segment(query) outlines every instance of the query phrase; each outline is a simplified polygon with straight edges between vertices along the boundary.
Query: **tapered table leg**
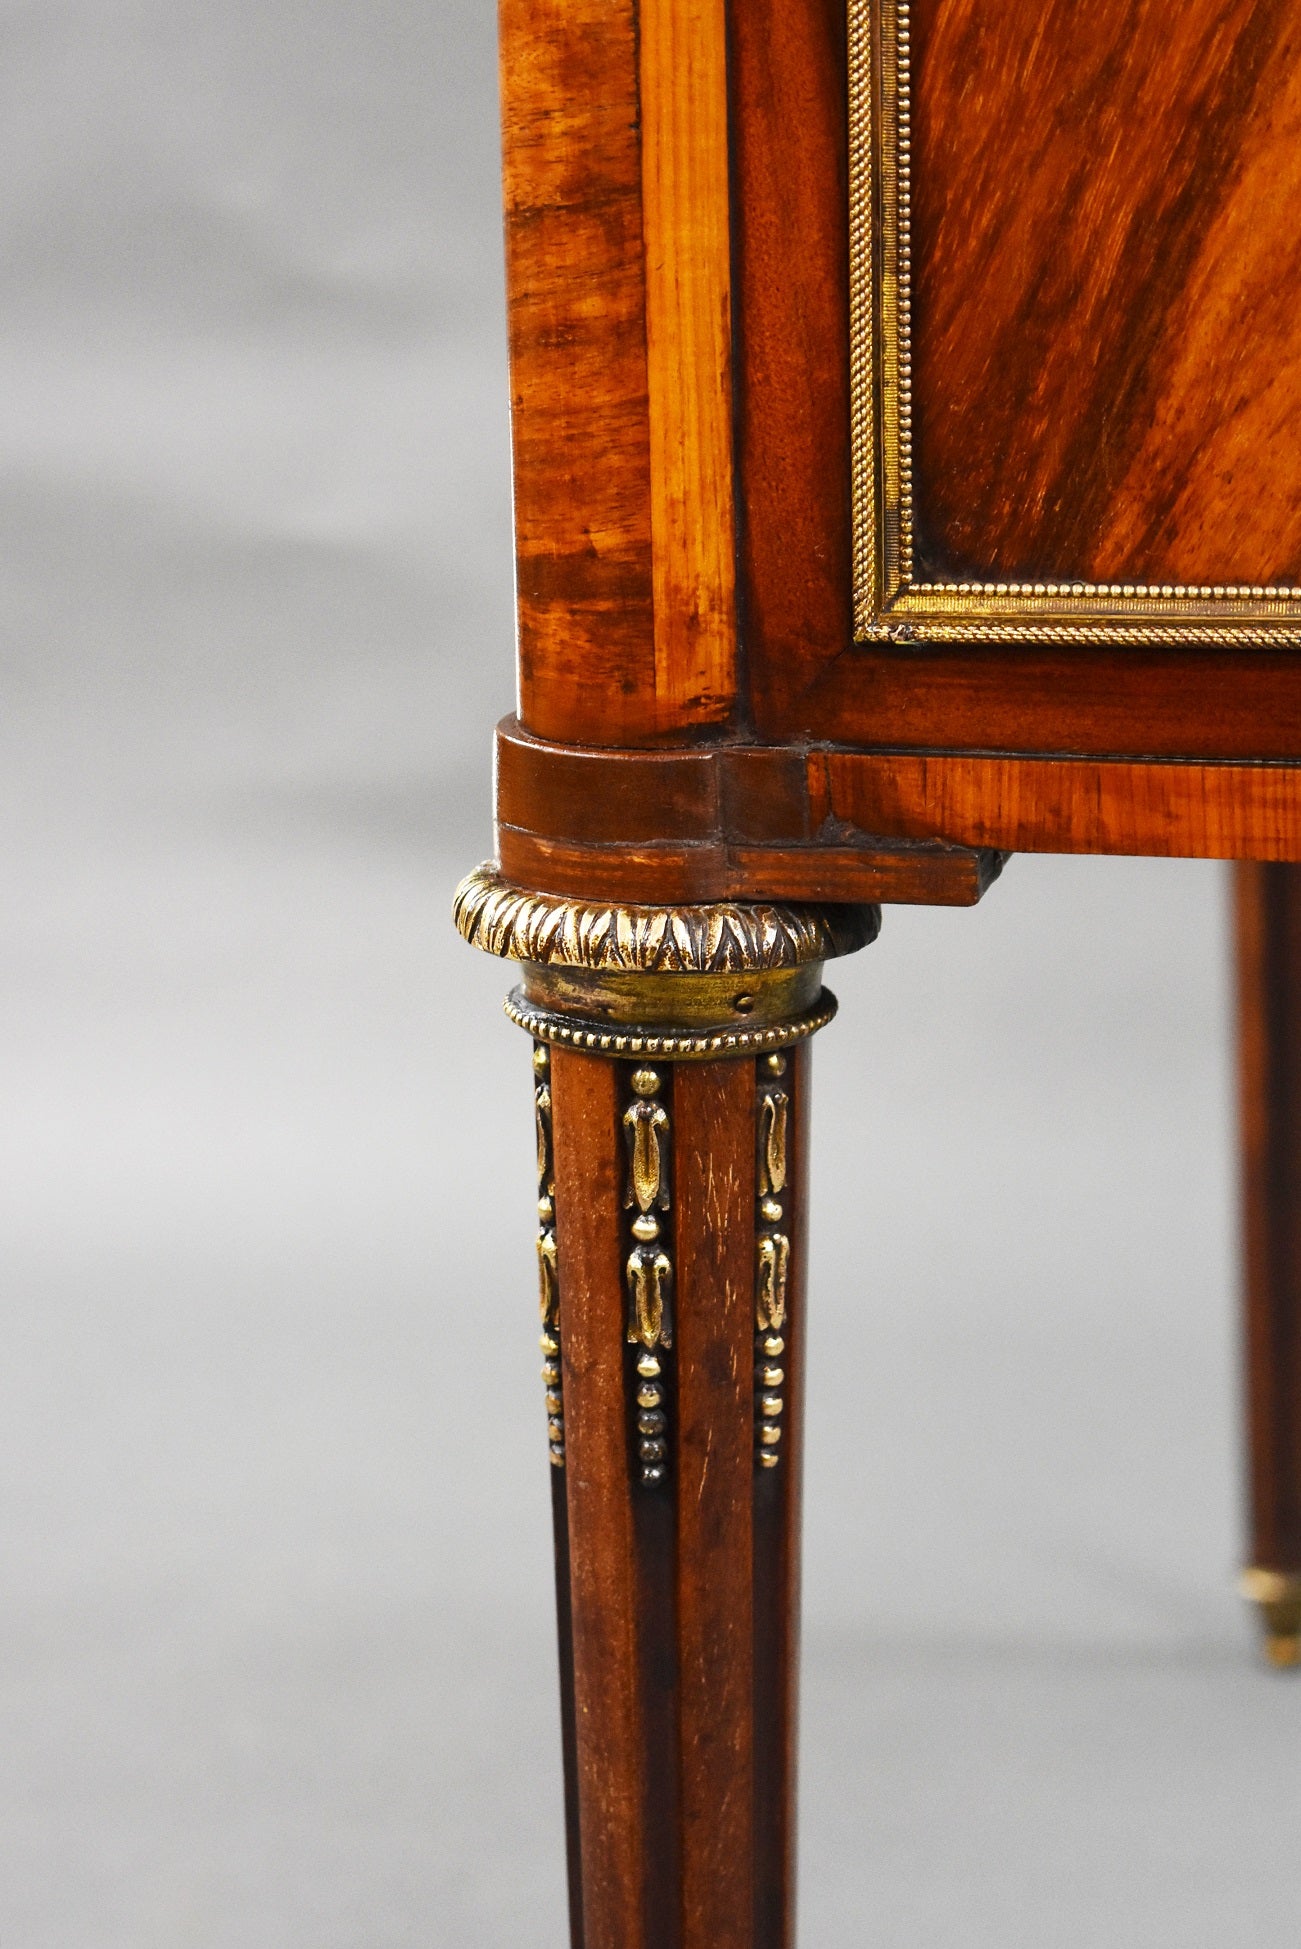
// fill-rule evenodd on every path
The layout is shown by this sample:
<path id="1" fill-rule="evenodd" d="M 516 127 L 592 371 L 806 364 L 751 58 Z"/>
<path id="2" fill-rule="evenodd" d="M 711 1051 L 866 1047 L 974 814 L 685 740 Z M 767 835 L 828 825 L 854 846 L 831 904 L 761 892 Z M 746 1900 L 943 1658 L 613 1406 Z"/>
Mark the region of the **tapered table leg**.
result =
<path id="1" fill-rule="evenodd" d="M 541 1308 L 551 1456 L 555 1471 L 573 1942 L 583 1949 L 789 1949 L 794 1931 L 795 1768 L 806 1167 L 810 1036 L 834 1008 L 821 983 L 821 959 L 863 944 L 876 932 L 876 911 L 742 908 L 587 910 L 521 893 L 482 870 L 458 894 L 458 920 L 468 939 L 526 963 L 509 1011 L 533 1036 L 538 1122 Z"/>
<path id="2" fill-rule="evenodd" d="M 1251 1532 L 1251 1553 L 1243 1581 L 1244 1593 L 1259 1606 L 1268 1657 L 1279 1666 L 1301 1665 L 1301 866 L 1244 862 L 1235 868 L 1240 1067 L 1245 1324 Z"/>

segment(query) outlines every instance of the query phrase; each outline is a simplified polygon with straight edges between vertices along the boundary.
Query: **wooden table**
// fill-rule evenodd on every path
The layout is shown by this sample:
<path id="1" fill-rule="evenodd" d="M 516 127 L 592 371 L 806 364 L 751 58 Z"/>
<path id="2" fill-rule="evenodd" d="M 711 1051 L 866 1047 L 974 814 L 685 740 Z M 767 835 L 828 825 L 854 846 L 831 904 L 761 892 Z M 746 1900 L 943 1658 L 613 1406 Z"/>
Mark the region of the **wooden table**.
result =
<path id="1" fill-rule="evenodd" d="M 497 861 L 462 884 L 456 917 L 468 940 L 523 964 L 510 1008 L 535 1045 L 542 1345 L 554 1497 L 573 1941 L 584 1949 L 776 1949 L 793 1941 L 794 1770 L 809 1037 L 831 1014 L 822 963 L 872 941 L 884 902 L 974 904 L 1015 851 L 1181 855 L 1237 860 L 1253 1529 L 1247 1577 L 1276 1663 L 1297 1659 L 1301 1601 L 1301 710 L 1301 0 L 848 0 L 718 0 L 503 0 L 501 36 L 518 571 L 519 713 L 497 731 Z"/>

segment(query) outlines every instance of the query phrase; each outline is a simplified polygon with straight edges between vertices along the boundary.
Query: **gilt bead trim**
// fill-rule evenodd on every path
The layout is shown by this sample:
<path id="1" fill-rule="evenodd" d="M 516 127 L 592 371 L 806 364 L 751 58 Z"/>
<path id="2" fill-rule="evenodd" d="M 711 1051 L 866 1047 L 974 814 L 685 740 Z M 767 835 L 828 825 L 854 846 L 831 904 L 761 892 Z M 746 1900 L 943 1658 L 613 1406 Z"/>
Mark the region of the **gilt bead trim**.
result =
<path id="1" fill-rule="evenodd" d="M 657 1057 L 663 1060 L 701 1060 L 755 1055 L 791 1046 L 824 1028 L 838 1012 L 835 997 L 823 988 L 815 1006 L 788 1022 L 752 1029 L 738 1029 L 699 1035 L 613 1029 L 606 1025 L 549 1013 L 528 1002 L 520 989 L 513 992 L 503 1006 L 508 1017 L 538 1041 L 617 1058 Z"/>

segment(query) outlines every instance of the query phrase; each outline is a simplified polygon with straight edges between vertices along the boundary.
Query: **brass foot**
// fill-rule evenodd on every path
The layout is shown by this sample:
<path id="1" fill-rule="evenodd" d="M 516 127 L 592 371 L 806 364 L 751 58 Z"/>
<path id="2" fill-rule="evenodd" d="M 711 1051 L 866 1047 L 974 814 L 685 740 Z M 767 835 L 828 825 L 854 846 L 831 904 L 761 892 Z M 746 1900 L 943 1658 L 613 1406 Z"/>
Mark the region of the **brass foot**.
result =
<path id="1" fill-rule="evenodd" d="M 1263 1628 L 1265 1653 L 1269 1663 L 1277 1669 L 1301 1668 L 1301 1572 L 1287 1572 L 1251 1566 L 1242 1573 L 1241 1586 L 1242 1594 L 1257 1607 Z"/>

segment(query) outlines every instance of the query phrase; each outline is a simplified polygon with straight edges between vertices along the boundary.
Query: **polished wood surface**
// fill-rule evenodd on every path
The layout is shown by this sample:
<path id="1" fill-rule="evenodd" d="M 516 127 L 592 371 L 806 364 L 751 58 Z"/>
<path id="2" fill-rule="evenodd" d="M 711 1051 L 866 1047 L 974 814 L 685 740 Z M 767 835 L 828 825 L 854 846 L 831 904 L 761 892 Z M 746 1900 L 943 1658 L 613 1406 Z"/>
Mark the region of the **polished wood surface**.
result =
<path id="1" fill-rule="evenodd" d="M 654 659 L 649 426 L 633 0 L 503 0 L 500 13 L 505 214 L 514 456 L 520 689 L 525 708 L 540 726 L 574 738 L 610 735 L 636 742 L 630 721 L 642 713 L 622 700 L 654 692 Z"/>
<path id="2" fill-rule="evenodd" d="M 1019 851 L 1277 860 L 1301 860 L 1301 795 L 1294 767 L 1096 761 L 1068 759 L 837 752 L 826 755 L 831 800 L 837 816 L 870 832 Z"/>
<path id="3" fill-rule="evenodd" d="M 1137 853 L 1301 862 L 1301 649 L 853 641 L 846 0 L 502 0 L 504 139 L 519 602 L 520 716 L 498 732 L 497 839 L 502 870 L 517 886 L 600 904 L 778 900 L 974 903 L 1014 850 Z M 1301 227 L 1301 0 L 915 1 L 913 20 L 913 455 L 920 572 L 959 577 L 1254 583 L 1301 579 Z M 638 1388 L 625 1330 L 624 1065 L 557 1049 L 551 1059 L 566 1465 L 554 1488 L 574 1949 L 792 1949 L 807 1048 L 792 1057 L 792 1263 L 783 1466 L 760 1470 L 755 1459 L 756 1064 L 682 1065 L 663 1085 L 672 1123 L 678 1339 L 664 1383 L 674 1475 L 645 1493 L 628 1414 Z M 1287 998 L 1301 993 L 1301 869 L 1254 865 L 1240 879 L 1257 1561 L 1290 1569 L 1301 1549 L 1301 1400 L 1293 1031 Z"/>
<path id="4" fill-rule="evenodd" d="M 659 1747 L 643 1687 L 641 1576 L 633 1514 L 634 1481 L 625 1407 L 624 1300 L 620 1222 L 622 1214 L 618 1078 L 615 1065 L 560 1049 L 550 1059 L 556 1190 L 556 1234 L 564 1284 L 563 1348 L 570 1603 L 583 1937 L 587 1949 L 626 1943 L 630 1949 L 655 1949 L 646 1933 L 647 1886 L 654 1867 L 646 1853 Z"/>
<path id="5" fill-rule="evenodd" d="M 833 904 L 975 905 L 1002 867 L 1002 854 L 939 843 L 896 842 L 865 837 L 860 844 L 840 847 L 822 845 L 731 847 L 711 843 L 674 845 L 603 843 L 580 845 L 499 828 L 499 863 L 515 884 L 541 891 L 633 905 L 781 900 Z"/>
<path id="6" fill-rule="evenodd" d="M 547 744 L 508 719 L 497 729 L 497 846 L 501 869 L 518 884 L 544 891 L 640 903 L 751 898 L 968 905 L 978 900 L 1000 870 L 1001 857 L 988 851 L 851 834 L 833 815 L 823 753 L 737 745 L 654 752 L 584 749 Z"/>
<path id="7" fill-rule="evenodd" d="M 1252 863 L 1240 866 L 1235 875 L 1238 996 L 1247 1407 L 1249 1435 L 1250 1563 L 1264 1569 L 1301 1573 L 1301 867 Z"/>
<path id="8" fill-rule="evenodd" d="M 1189 763 L 809 747 L 713 747 L 681 752 L 581 751 L 531 740 L 508 721 L 498 730 L 499 850 L 504 869 L 520 883 L 559 893 L 636 901 L 742 898 L 873 899 L 904 903 L 973 904 L 993 881 L 1009 851 L 1050 851 L 1301 860 L 1301 774 L 1295 764 Z"/>
<path id="9" fill-rule="evenodd" d="M 585 742 L 647 743 L 728 720 L 734 710 L 737 645 L 732 447 L 730 234 L 724 0 L 502 0 L 503 141 L 515 481 L 521 710 L 537 731 Z"/>
<path id="10" fill-rule="evenodd" d="M 1285 0 L 1095 0 L 1086 11 L 1070 0 L 914 0 L 913 21 L 914 422 L 919 575 L 1228 585 L 1301 581 L 1301 305 L 1301 234 L 1294 217 L 1301 186 L 1301 4 Z"/>
<path id="11" fill-rule="evenodd" d="M 570 1949 L 585 1949 L 582 1922 L 582 1878 L 579 1815 L 576 1710 L 573 1679 L 573 1644 L 567 1486 L 563 1473 L 553 1469 L 551 1484 L 553 1542 L 566 1848 L 566 1881 L 570 1920 Z"/>
<path id="12" fill-rule="evenodd" d="M 827 659 L 839 653 L 852 636 L 852 556 L 850 468 L 847 56 L 845 0 L 749 0 L 731 10 L 736 233 L 738 474 L 745 657 L 750 693 L 747 717 L 757 727 L 789 710 Z"/>
<path id="13" fill-rule="evenodd" d="M 864 751 L 1274 761 L 1301 759 L 1301 655 L 1286 649 L 854 646 L 850 618 L 846 101 L 843 9 L 828 0 L 756 0 L 731 19 L 729 173 L 720 128 L 720 16 L 706 0 L 657 0 L 593 10 L 589 0 L 504 0 L 503 37 L 507 219 L 519 563 L 521 709 L 558 775 L 524 810 L 505 766 L 499 810 L 501 857 L 522 882 L 579 893 L 584 876 L 611 897 L 736 897 L 972 901 L 989 881 L 981 863 L 898 848 L 921 837 L 988 854 L 1019 844 L 1196 851 L 1288 857 L 1301 777 L 1239 769 L 1138 793 L 1124 767 L 1067 776 L 1039 841 L 1031 839 L 1037 773 L 990 805 L 990 769 L 964 772 L 921 820 L 905 773 L 896 804 L 878 794 L 872 822 L 797 783 L 771 758 L 777 745 L 861 747 Z M 1038 49 L 1025 85 L 1058 89 L 1081 36 L 1029 33 L 1024 10 L 954 3 L 918 13 L 919 179 L 949 167 L 962 141 L 978 141 L 981 76 L 1014 30 Z M 1158 90 L 1200 46 L 1199 85 L 1219 104 L 1226 207 L 1240 208 L 1241 62 L 1230 89 L 1218 64 L 1225 47 L 1278 46 L 1292 14 L 1236 0 L 1212 33 L 1200 7 L 1182 14 L 1176 49 L 1147 85 Z M 721 780 L 740 781 L 750 741 L 760 748 L 743 801 L 686 813 L 668 775 L 568 786 L 561 751 L 694 745 Z M 940 330 L 956 385 L 975 386 L 980 331 L 958 332 L 953 316 Z M 945 464 L 991 523 L 1011 521 L 964 449 Z M 972 96 L 943 128 L 923 106 L 953 94 L 960 47 L 973 51 Z M 1261 350 L 1253 329 L 1226 339 L 1239 363 Z M 1002 338 L 991 383 L 1019 385 Z M 1264 64 L 1252 102 L 1272 101 L 1276 63 Z M 924 199 L 916 218 L 952 236 L 950 205 L 927 217 Z M 1265 442 L 1286 476 L 1295 441 Z M 614 809 L 637 800 L 640 824 L 620 827 Z M 1007 493 L 1040 495 L 1012 467 Z M 1077 390 L 1084 414 L 1099 398 L 1093 379 Z M 731 263 L 722 247 L 723 214 L 730 215 Z M 734 539 L 740 584 L 727 583 Z M 1116 87 L 1136 86 L 1127 60 Z"/>
<path id="14" fill-rule="evenodd" d="M 757 1463 L 756 1338 L 758 1100 L 778 1076 L 754 1058 L 664 1066 L 659 1093 L 671 1116 L 669 1237 L 674 1270 L 674 1343 L 664 1362 L 669 1411 L 667 1480 L 651 1488 L 640 1482 L 631 1439 L 638 1371 L 626 1334 L 627 1167 L 621 1118 L 635 1066 L 554 1047 L 549 1056 L 566 1461 L 559 1471 L 562 1701 L 570 1699 L 573 1938 L 579 1949 L 790 1949 L 793 1938 L 803 1300 L 809 1054 L 807 1045 L 780 1060 L 791 1109 L 783 1219 L 792 1243 L 784 1334 L 780 1463 L 770 1470 Z"/>
<path id="15" fill-rule="evenodd" d="M 676 1478 L 679 1554 L 683 1949 L 753 1949 L 756 1860 L 753 1493 L 755 1484 L 754 1373 L 755 1226 L 748 1220 L 756 1201 L 755 1067 L 752 1062 L 682 1064 L 673 1077 L 676 1183 L 678 1432 Z"/>
<path id="16" fill-rule="evenodd" d="M 503 37 L 507 219 L 519 550 L 521 699 L 524 723 L 557 746 L 639 748 L 688 741 L 722 727 L 735 739 L 962 752 L 1279 760 L 1301 757 L 1301 661 L 1285 650 L 952 649 L 895 654 L 850 642 L 846 106 L 843 12 L 828 0 L 761 1 L 734 14 L 728 79 L 714 0 L 647 0 L 594 10 L 588 0 L 504 0 Z M 997 534 L 1011 534 L 1029 507 L 1079 529 L 1105 501 L 1097 468 L 1118 462 L 1119 420 L 1084 467 L 1069 459 L 1063 386 L 1084 425 L 1110 382 L 1101 365 L 1074 389 L 1050 360 L 1042 370 L 1053 411 L 1046 447 L 1025 415 L 1026 459 L 988 476 L 1012 435 L 1001 421 L 1028 384 L 1011 356 L 1006 302 L 975 305 L 961 330 L 944 280 L 995 277 L 1003 251 L 1047 250 L 1039 199 L 1028 193 L 994 240 L 968 217 L 983 180 L 983 87 L 1025 87 L 1032 102 L 1055 101 L 1072 73 L 1101 89 L 1104 69 L 1053 9 L 1034 33 L 1024 11 L 957 0 L 916 13 L 917 183 L 942 184 L 975 142 L 980 167 L 931 207 L 919 190 L 919 456 L 924 478 L 952 484 Z M 787 821 L 775 766 L 750 801 L 778 793 L 764 832 L 748 817 L 675 833 L 673 799 L 657 800 L 641 833 L 655 857 L 611 860 L 605 885 L 630 898 L 630 874 L 646 869 L 645 898 L 726 897 L 744 892 L 844 899 L 972 899 L 974 877 L 897 852 L 872 863 L 858 836 Z M 1172 106 L 1150 98 L 1153 126 L 1176 128 L 1185 85 L 1214 107 L 1221 215 L 1256 193 L 1244 160 L 1249 131 L 1290 128 L 1255 111 L 1274 95 L 1295 7 L 1237 0 L 1208 24 L 1205 7 L 1181 11 L 1179 33 L 1145 86 L 1177 89 Z M 1270 857 L 1289 847 L 1291 779 L 1222 774 L 1192 800 L 1238 792 L 1245 802 L 1192 820 L 1183 845 L 1237 853 L 1265 831 Z M 516 874 L 574 891 L 600 834 L 502 805 L 501 842 Z M 1115 828 L 1137 849 L 1151 836 L 1121 772 L 1099 770 L 1091 789 L 1122 796 L 1089 819 L 1053 817 L 1052 842 L 1074 849 Z M 1126 252 L 1153 164 L 1150 150 L 1096 177 L 1081 238 L 1126 195 Z M 1180 285 L 1149 274 L 1135 284 L 1174 332 L 1207 272 L 1200 241 Z M 1204 179 L 1183 149 L 1148 216 L 1160 228 L 1169 181 L 1184 183 L 1185 239 L 1210 236 Z M 1254 327 L 1224 338 L 1243 384 L 1279 347 Z M 942 824 L 952 844 L 986 847 L 987 808 L 956 816 L 956 786 Z M 1102 266 L 1086 251 L 1078 318 L 1095 318 Z M 909 808 L 861 830 L 886 841 L 919 836 Z M 1258 448 L 1284 483 L 1296 442 L 1270 438 Z M 948 386 L 968 404 L 932 423 L 924 402 Z M 1134 51 L 1112 66 L 1119 100 L 1137 85 Z M 1259 508 L 1270 505 L 1241 456 L 1231 470 Z M 1154 374 L 1159 335 L 1129 334 Z M 1081 491 L 1066 502 L 1048 483 L 1066 467 Z M 1148 4 L 1137 9 L 1135 48 L 1157 30 Z M 1067 116 L 1048 145 L 1078 141 L 1078 120 Z M 1004 68 L 1005 41 L 1015 34 L 1031 52 Z M 1189 403 L 1215 401 L 1197 378 L 1185 387 Z M 1008 393 L 986 412 L 988 384 Z M 728 582 L 736 543 L 741 584 Z M 1069 361 L 1070 307 L 1060 334 Z M 997 828 L 1025 834 L 1021 815 Z"/>
<path id="17" fill-rule="evenodd" d="M 732 313 L 726 12 L 724 0 L 637 0 L 642 159 L 655 664 L 654 729 L 726 720 L 735 703 L 737 658 L 736 529 L 733 478 Z"/>
<path id="18" fill-rule="evenodd" d="M 974 644 L 915 647 L 859 645 L 828 661 L 819 680 L 784 723 L 783 737 L 902 749 L 1043 752 L 1103 757 L 1301 760 L 1301 661 L 1295 649 L 1222 649 L 1084 645 L 1034 647 Z"/>

